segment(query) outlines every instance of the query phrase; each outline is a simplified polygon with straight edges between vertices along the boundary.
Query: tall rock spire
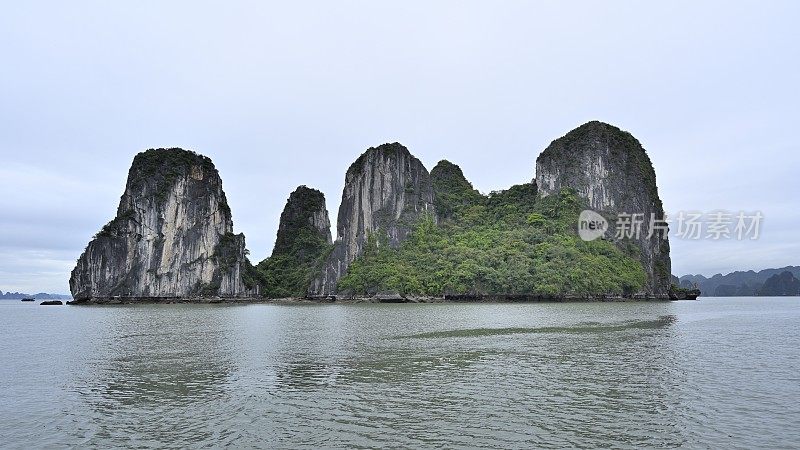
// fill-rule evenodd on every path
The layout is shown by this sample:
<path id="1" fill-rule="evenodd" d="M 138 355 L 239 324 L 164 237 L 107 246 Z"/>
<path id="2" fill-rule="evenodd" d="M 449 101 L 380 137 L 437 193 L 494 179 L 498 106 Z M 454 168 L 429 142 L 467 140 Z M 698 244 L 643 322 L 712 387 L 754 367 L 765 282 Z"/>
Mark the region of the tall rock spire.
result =
<path id="1" fill-rule="evenodd" d="M 272 254 L 274 256 L 281 254 L 302 253 L 295 256 L 305 260 L 307 256 L 317 256 L 302 254 L 304 249 L 298 248 L 298 241 L 306 237 L 312 237 L 321 244 L 332 244 L 331 225 L 325 203 L 325 197 L 323 193 L 303 185 L 297 188 L 290 194 L 281 216 L 275 244 Z"/>
<path id="2" fill-rule="evenodd" d="M 331 250 L 331 226 L 323 192 L 304 186 L 299 186 L 289 197 L 281 215 L 276 241 L 271 256 L 258 264 L 258 268 L 263 276 L 264 292 L 268 297 L 278 298 L 285 297 L 302 297 L 307 295 L 310 283 L 317 274 L 325 258 Z"/>
<path id="3" fill-rule="evenodd" d="M 125 190 L 121 198 L 116 217 L 97 233 L 78 260 L 70 279 L 71 293 L 76 300 L 100 300 L 112 297 L 139 298 L 216 296 L 234 297 L 254 294 L 242 279 L 249 264 L 246 258 L 244 234 L 234 235 L 231 214 L 218 172 L 209 158 L 190 151 L 173 149 L 151 149 L 136 155 L 129 172 Z"/>
<path id="4" fill-rule="evenodd" d="M 666 296 L 670 285 L 671 267 L 668 239 L 659 233 L 650 234 L 650 219 L 663 220 L 664 213 L 657 189 L 655 172 L 645 149 L 631 134 L 605 123 L 592 121 L 577 128 L 551 143 L 538 157 L 536 163 L 536 179 L 539 195 L 544 197 L 557 192 L 562 188 L 573 188 L 587 201 L 590 208 L 615 222 L 618 213 L 639 214 L 643 220 L 640 233 L 631 240 L 617 240 L 617 244 L 624 250 L 631 241 L 635 244 L 636 256 L 641 262 L 648 276 L 645 294 L 660 297 Z M 607 239 L 614 239 L 613 221 L 611 230 L 605 234 Z"/>
<path id="5" fill-rule="evenodd" d="M 348 168 L 337 223 L 337 239 L 331 254 L 325 263 L 320 274 L 313 280 L 309 293 L 314 297 L 335 294 L 337 281 L 346 271 L 350 263 L 362 253 L 369 235 L 376 233 L 385 238 L 390 246 L 397 246 L 408 237 L 414 222 L 424 214 L 434 214 L 433 197 L 430 175 L 421 162 L 399 143 L 391 143 L 368 149 Z"/>

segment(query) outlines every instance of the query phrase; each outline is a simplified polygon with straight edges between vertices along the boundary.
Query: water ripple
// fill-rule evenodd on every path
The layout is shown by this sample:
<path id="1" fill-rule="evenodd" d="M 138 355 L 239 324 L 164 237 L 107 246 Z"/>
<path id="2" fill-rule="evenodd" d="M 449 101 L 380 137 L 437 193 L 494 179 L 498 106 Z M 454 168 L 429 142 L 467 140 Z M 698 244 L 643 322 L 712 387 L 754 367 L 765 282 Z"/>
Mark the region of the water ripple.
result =
<path id="1" fill-rule="evenodd" d="M 603 324 L 595 322 L 589 322 L 567 327 L 509 328 L 480 328 L 462 329 L 428 332 L 398 336 L 398 338 L 417 338 L 421 339 L 432 338 L 448 338 L 477 337 L 502 335 L 546 333 L 598 333 L 623 331 L 633 329 L 647 329 L 668 326 L 675 322 L 676 318 L 672 316 L 665 316 L 655 320 L 622 322 L 617 324 Z"/>
<path id="2" fill-rule="evenodd" d="M 800 441 L 799 352 L 800 304 L 782 299 L 707 300 L 701 302 L 609 304 L 369 305 L 302 307 L 263 305 L 236 307 L 181 305 L 104 308 L 66 308 L 58 317 L 36 308 L 9 308 L 0 316 L 6 339 L 0 367 L 0 412 L 4 420 L 0 440 L 8 448 L 53 447 L 103 448 L 108 447 L 174 448 L 198 447 L 395 448 L 594 448 L 599 447 L 792 448 Z"/>

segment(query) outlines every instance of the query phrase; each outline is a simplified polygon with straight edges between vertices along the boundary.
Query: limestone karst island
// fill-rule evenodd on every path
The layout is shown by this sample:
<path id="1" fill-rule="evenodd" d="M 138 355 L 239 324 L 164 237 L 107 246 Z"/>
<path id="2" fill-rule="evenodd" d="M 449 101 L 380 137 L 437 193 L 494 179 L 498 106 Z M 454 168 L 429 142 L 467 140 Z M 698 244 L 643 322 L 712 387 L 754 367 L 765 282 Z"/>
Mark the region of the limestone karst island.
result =
<path id="1" fill-rule="evenodd" d="M 561 1 L 77 1 L 10 2 L 0 15 L 4 68 L 0 80 L 0 326 L 4 339 L 0 360 L 0 449 L 599 449 L 800 449 L 800 202 L 794 194 L 800 147 L 794 136 L 800 101 L 798 85 L 800 0 L 701 2 Z"/>
<path id="2" fill-rule="evenodd" d="M 116 216 L 96 234 L 78 260 L 69 280 L 74 303 L 100 303 L 247 300 L 294 298 L 336 300 L 371 299 L 380 301 L 495 300 L 554 300 L 667 299 L 676 296 L 671 288 L 669 244 L 666 234 L 650 232 L 655 223 L 644 219 L 637 234 L 621 239 L 613 230 L 619 213 L 635 213 L 661 221 L 664 217 L 655 172 L 644 148 L 631 134 L 609 124 L 595 121 L 584 124 L 551 143 L 537 156 L 532 181 L 485 195 L 476 191 L 457 165 L 443 159 L 430 171 L 400 143 L 383 144 L 365 151 L 347 169 L 337 223 L 337 239 L 333 241 L 323 193 L 302 185 L 291 193 L 283 211 L 272 256 L 256 264 L 248 260 L 244 234 L 234 234 L 233 222 L 220 175 L 209 158 L 184 149 L 150 149 L 135 156 Z M 583 240 L 578 233 L 579 214 L 588 208 L 608 220 L 609 228 L 599 239 Z"/>

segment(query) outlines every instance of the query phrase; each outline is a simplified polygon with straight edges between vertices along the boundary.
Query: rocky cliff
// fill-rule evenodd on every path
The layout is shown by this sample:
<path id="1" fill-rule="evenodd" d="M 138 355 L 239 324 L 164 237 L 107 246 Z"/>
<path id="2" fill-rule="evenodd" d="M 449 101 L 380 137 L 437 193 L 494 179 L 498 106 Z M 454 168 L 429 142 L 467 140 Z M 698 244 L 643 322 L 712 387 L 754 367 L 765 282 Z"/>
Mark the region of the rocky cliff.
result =
<path id="1" fill-rule="evenodd" d="M 305 254 L 303 248 L 296 248 L 302 239 L 319 241 L 324 244 L 331 244 L 332 242 L 329 216 L 326 208 L 324 194 L 316 189 L 309 188 L 303 185 L 291 193 L 280 218 L 279 226 L 276 240 L 272 255 L 299 253 L 298 258 L 305 259 L 313 255 Z M 314 249 L 310 249 L 313 254 Z"/>
<path id="2" fill-rule="evenodd" d="M 300 185 L 290 196 L 281 215 L 276 241 L 271 256 L 260 263 L 258 267 L 263 276 L 264 292 L 267 296 L 275 298 L 286 297 L 301 297 L 307 295 L 308 288 L 320 265 L 329 252 L 332 244 L 330 225 L 323 192 Z"/>
<path id="3" fill-rule="evenodd" d="M 643 221 L 639 237 L 631 240 L 617 240 L 618 246 L 636 256 L 641 262 L 647 274 L 646 295 L 665 297 L 669 290 L 671 269 L 668 239 L 662 239 L 657 232 L 649 238 L 651 213 L 657 219 L 663 219 L 664 214 L 657 190 L 655 174 L 650 160 L 641 144 L 630 134 L 608 124 L 595 121 L 581 126 L 552 142 L 536 160 L 536 181 L 541 198 L 557 192 L 563 187 L 573 188 L 587 201 L 590 208 L 611 219 L 611 229 L 605 237 L 612 240 L 615 234 L 614 226 L 618 213 L 642 214 Z"/>
<path id="4" fill-rule="evenodd" d="M 250 266 L 246 258 L 244 234 L 234 235 L 231 215 L 217 170 L 209 158 L 190 151 L 174 149 L 153 149 L 140 153 L 134 158 L 115 218 L 99 231 L 78 260 L 70 279 L 71 292 L 76 301 L 114 297 L 145 298 L 159 297 L 242 296 L 254 293 L 245 283 Z"/>
<path id="5" fill-rule="evenodd" d="M 313 280 L 309 292 L 313 296 L 330 295 L 336 293 L 336 283 L 353 260 L 361 254 L 369 236 L 373 234 L 385 239 L 389 246 L 395 247 L 408 237 L 414 222 L 425 214 L 435 215 L 433 203 L 434 199 L 429 172 L 420 161 L 411 155 L 405 147 L 397 142 L 368 149 L 348 168 L 337 221 L 337 238 L 332 253 L 325 262 L 320 275 Z"/>

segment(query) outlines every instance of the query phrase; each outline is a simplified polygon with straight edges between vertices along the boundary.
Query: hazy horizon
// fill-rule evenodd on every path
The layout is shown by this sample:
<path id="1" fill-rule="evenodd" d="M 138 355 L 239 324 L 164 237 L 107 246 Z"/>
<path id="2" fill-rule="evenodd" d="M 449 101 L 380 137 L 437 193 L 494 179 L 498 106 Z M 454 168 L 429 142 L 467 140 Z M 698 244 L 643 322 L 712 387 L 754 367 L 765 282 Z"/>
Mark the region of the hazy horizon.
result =
<path id="1" fill-rule="evenodd" d="M 331 220 L 335 222 L 347 168 L 366 148 L 397 140 L 430 169 L 443 158 L 461 166 L 467 178 L 484 194 L 535 178 L 535 158 L 553 140 L 591 119 L 607 122 L 633 134 L 647 150 L 655 168 L 659 192 L 666 211 L 761 211 L 765 215 L 758 241 L 671 240 L 673 274 L 712 274 L 798 265 L 800 208 L 793 198 L 799 148 L 790 134 L 796 125 L 800 95 L 796 87 L 800 34 L 795 24 L 800 8 L 795 2 L 720 2 L 653 5 L 623 3 L 491 3 L 463 2 L 376 4 L 363 2 L 270 4 L 242 2 L 220 6 L 205 2 L 141 3 L 131 4 L 35 2 L 6 6 L 0 20 L 0 45 L 7 65 L 0 75 L 0 193 L 0 291 L 68 293 L 68 275 L 89 239 L 114 216 L 133 155 L 148 148 L 183 147 L 211 157 L 220 172 L 237 233 L 244 232 L 254 263 L 270 255 L 281 211 L 290 192 L 302 184 L 324 191 Z"/>

